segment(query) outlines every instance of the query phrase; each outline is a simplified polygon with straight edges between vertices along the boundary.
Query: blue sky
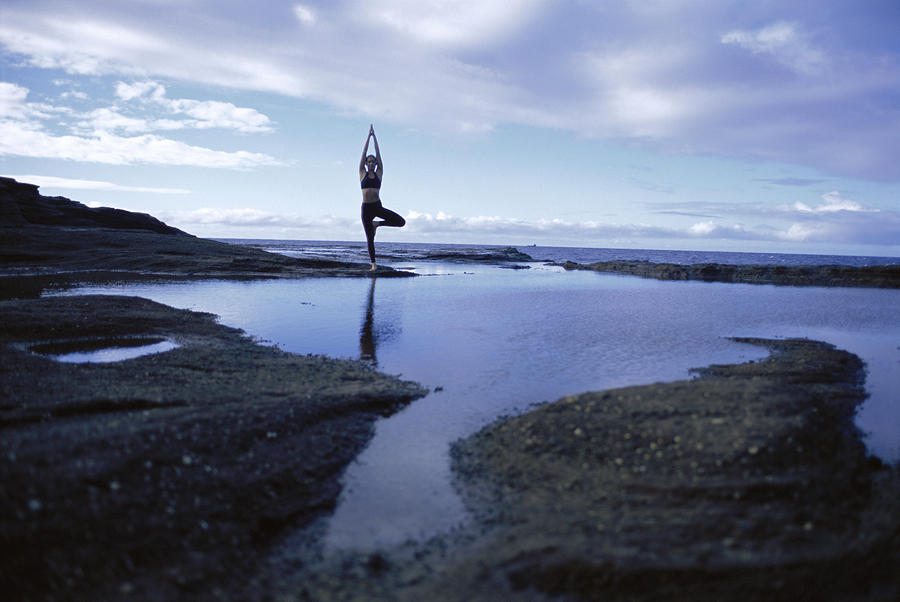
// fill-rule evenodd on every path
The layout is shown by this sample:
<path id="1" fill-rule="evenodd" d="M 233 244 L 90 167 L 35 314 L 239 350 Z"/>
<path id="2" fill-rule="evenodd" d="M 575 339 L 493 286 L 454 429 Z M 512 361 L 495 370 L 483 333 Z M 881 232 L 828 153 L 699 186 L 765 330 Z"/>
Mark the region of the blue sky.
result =
<path id="1" fill-rule="evenodd" d="M 379 232 L 379 240 L 849 254 L 900 256 L 900 4 L 896 1 L 690 1 L 416 0 L 265 2 L 165 0 L 5 0 L 0 7 L 0 174 L 39 184 L 43 193 L 149 213 L 201 237 L 361 240 L 357 164 L 370 122 L 375 124 L 385 164 L 383 203 L 408 218 L 407 228 Z"/>

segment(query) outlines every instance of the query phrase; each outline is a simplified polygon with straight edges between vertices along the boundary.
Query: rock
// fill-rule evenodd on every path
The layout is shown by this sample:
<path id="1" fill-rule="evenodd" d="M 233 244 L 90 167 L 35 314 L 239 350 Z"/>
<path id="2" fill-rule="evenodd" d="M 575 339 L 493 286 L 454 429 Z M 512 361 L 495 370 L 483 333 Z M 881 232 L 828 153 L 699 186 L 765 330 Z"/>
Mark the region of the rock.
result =
<path id="1" fill-rule="evenodd" d="M 472 251 L 464 250 L 450 250 L 431 251 L 426 253 L 424 258 L 428 260 L 441 261 L 464 262 L 482 263 L 483 262 L 493 263 L 498 262 L 530 262 L 535 260 L 528 255 L 519 251 L 513 247 L 502 248 Z"/>
<path id="2" fill-rule="evenodd" d="M 61 197 L 44 197 L 38 193 L 38 186 L 0 177 L 0 298 L 37 297 L 46 286 L 64 286 L 71 282 L 144 280 L 158 278 L 286 278 L 337 276 L 367 277 L 369 265 L 307 258 L 294 258 L 246 246 L 199 238 L 172 227 L 149 215 L 108 208 L 89 208 L 81 203 Z M 377 277 L 410 277 L 413 273 L 381 267 Z"/>
<path id="3" fill-rule="evenodd" d="M 857 267 L 844 265 L 796 266 L 768 265 L 694 264 L 688 265 L 632 260 L 619 260 L 584 264 L 568 261 L 558 265 L 568 270 L 584 270 L 666 280 L 696 280 L 710 282 L 719 282 L 803 286 L 900 288 L 900 264 Z"/>
<path id="4" fill-rule="evenodd" d="M 135 230 L 145 230 L 163 234 L 188 235 L 179 229 L 169 226 L 150 215 L 106 207 L 90 208 L 83 204 L 64 197 L 47 197 L 39 194 L 37 185 L 19 182 L 13 179 L 0 177 L 0 225 L 20 225 L 25 224 L 51 226 L 94 227 Z"/>
<path id="5" fill-rule="evenodd" d="M 214 315 L 175 309 L 138 297 L 76 296 L 0 301 L 0 525 L 0 588 L 4 600 L 111 600 L 126 592 L 140 600 L 207 600 L 214 587 L 239 588 L 261 564 L 273 539 L 327 515 L 337 502 L 343 470 L 370 440 L 375 422 L 428 392 L 420 385 L 377 373 L 362 362 L 296 355 L 258 344 L 238 330 L 216 323 Z M 125 361 L 99 364 L 64 364 L 27 351 L 32 341 L 67 341 L 132 335 L 178 339 L 179 349 Z"/>

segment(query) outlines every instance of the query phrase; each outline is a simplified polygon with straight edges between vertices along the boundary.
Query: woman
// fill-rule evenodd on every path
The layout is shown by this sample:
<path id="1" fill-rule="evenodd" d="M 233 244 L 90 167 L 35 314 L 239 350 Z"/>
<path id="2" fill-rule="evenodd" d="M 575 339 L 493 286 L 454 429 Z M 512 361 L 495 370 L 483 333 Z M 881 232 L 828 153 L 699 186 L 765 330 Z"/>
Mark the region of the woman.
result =
<path id="1" fill-rule="evenodd" d="M 361 213 L 362 221 L 366 236 L 371 266 L 370 271 L 376 271 L 374 239 L 376 229 L 381 226 L 403 227 L 406 223 L 403 217 L 394 212 L 383 207 L 380 198 L 380 190 L 382 181 L 383 167 L 379 147 L 373 126 L 371 125 L 359 165 L 359 173 L 363 199 Z M 367 155 L 370 140 L 374 141 L 375 155 Z M 382 221 L 374 221 L 376 217 L 381 218 Z"/>

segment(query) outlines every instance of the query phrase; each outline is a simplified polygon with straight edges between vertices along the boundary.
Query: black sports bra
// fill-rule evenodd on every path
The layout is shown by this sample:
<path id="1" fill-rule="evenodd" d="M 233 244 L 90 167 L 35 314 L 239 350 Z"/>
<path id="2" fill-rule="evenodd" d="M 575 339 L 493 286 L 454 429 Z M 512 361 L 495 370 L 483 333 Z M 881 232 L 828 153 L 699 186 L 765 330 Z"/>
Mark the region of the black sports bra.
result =
<path id="1" fill-rule="evenodd" d="M 375 173 L 375 177 L 370 178 L 368 172 L 361 180 L 361 188 L 366 189 L 371 188 L 380 189 L 381 185 L 381 180 L 379 176 Z"/>

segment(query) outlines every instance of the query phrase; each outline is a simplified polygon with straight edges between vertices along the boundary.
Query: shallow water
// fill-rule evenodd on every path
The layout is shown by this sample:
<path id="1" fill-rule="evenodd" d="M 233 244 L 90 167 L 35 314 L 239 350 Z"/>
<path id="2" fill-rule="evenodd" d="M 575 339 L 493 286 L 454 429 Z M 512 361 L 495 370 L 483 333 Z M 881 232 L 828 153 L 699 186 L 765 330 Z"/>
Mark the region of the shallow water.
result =
<path id="1" fill-rule="evenodd" d="M 900 258 L 894 257 L 734 252 L 574 247 L 525 246 L 515 249 L 532 257 L 535 262 L 557 262 L 572 261 L 578 263 L 619 260 L 638 260 L 660 263 L 691 264 L 700 263 L 716 263 L 740 265 L 765 264 L 789 266 L 804 265 L 832 265 L 863 266 L 897 264 Z M 360 242 L 250 239 L 219 239 L 224 242 L 258 247 L 269 251 L 294 257 L 366 263 L 368 258 L 365 244 Z M 434 260 L 437 256 L 454 255 L 461 259 L 498 250 L 497 245 L 378 242 L 378 261 L 396 262 Z"/>
<path id="2" fill-rule="evenodd" d="M 149 355 L 166 352 L 177 348 L 178 344 L 168 341 L 163 341 L 145 345 L 127 347 L 115 346 L 89 351 L 79 351 L 57 354 L 42 354 L 62 363 L 112 363 Z"/>
<path id="3" fill-rule="evenodd" d="M 859 355 L 869 365 L 867 387 L 872 395 L 857 418 L 872 452 L 891 462 L 900 459 L 900 407 L 893 397 L 900 388 L 900 290 L 788 287 L 692 282 L 668 282 L 585 272 L 568 272 L 534 263 L 529 270 L 506 270 L 498 267 L 404 261 L 396 265 L 414 268 L 422 277 L 407 279 L 319 279 L 246 282 L 218 281 L 113 287 L 86 287 L 66 294 L 82 292 L 141 295 L 173 306 L 217 313 L 224 322 L 289 351 L 368 359 L 382 371 L 417 381 L 436 391 L 377 424 L 373 441 L 345 473 L 342 497 L 330 524 L 326 544 L 333 548 L 372 548 L 424 537 L 453 528 L 465 519 L 465 511 L 451 484 L 449 444 L 497 418 L 564 395 L 619 386 L 689 378 L 689 369 L 714 363 L 732 363 L 765 357 L 765 350 L 726 339 L 732 336 L 785 337 L 804 336 L 834 343 Z"/>

